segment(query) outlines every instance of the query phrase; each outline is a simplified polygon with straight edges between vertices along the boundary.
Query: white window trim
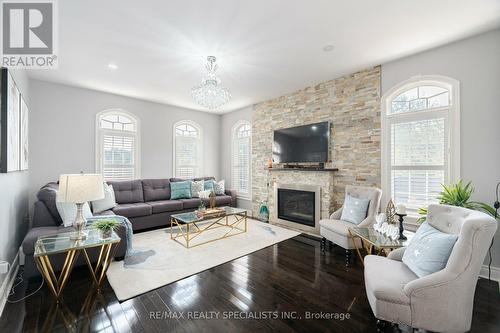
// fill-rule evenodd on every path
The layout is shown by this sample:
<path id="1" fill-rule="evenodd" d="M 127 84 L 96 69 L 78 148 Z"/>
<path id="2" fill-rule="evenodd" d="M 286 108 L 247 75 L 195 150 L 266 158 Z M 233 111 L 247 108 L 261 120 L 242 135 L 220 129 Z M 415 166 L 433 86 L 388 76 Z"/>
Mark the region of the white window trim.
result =
<path id="1" fill-rule="evenodd" d="M 204 174 L 204 160 L 203 131 L 202 126 L 194 121 L 190 120 L 181 120 L 173 124 L 172 128 L 173 134 L 173 146 L 172 153 L 173 151 L 172 160 L 173 170 L 172 168 L 173 177 L 178 177 L 177 173 L 176 162 L 176 127 L 180 125 L 185 124 L 195 127 L 199 132 L 199 147 L 198 151 L 199 171 L 199 175 L 195 175 L 195 177 L 202 177 Z"/>
<path id="2" fill-rule="evenodd" d="M 418 75 L 399 83 L 387 91 L 381 98 L 381 184 L 383 193 L 382 198 L 382 210 L 383 212 L 391 196 L 391 169 L 386 161 L 390 161 L 391 156 L 390 139 L 390 118 L 395 118 L 404 119 L 404 121 L 411 121 L 411 119 L 420 118 L 423 113 L 427 114 L 431 113 L 435 114 L 444 110 L 448 110 L 445 118 L 448 123 L 448 137 L 444 139 L 447 140 L 449 149 L 447 171 L 450 183 L 458 181 L 460 177 L 460 86 L 459 81 L 445 76 L 435 75 Z M 387 112 L 390 108 L 392 99 L 403 92 L 421 85 L 430 85 L 439 86 L 448 89 L 450 92 L 451 105 L 446 107 L 411 112 L 393 115 L 388 115 Z M 404 220 L 410 224 L 415 224 L 418 216 L 410 215 Z"/>
<path id="3" fill-rule="evenodd" d="M 236 132 L 239 127 L 243 125 L 249 125 L 252 130 L 252 125 L 249 121 L 245 120 L 239 120 L 232 126 L 231 133 L 231 146 L 230 167 L 231 187 L 236 186 L 232 182 L 234 178 L 234 159 L 233 159 L 235 151 L 234 150 L 234 141 Z M 252 174 L 251 170 L 252 164 L 252 132 L 249 138 L 249 180 L 248 178 L 249 186 L 249 190 L 247 195 L 240 195 L 237 190 L 237 198 L 244 200 L 251 200 L 252 196 Z"/>
<path id="4" fill-rule="evenodd" d="M 141 172 L 140 147 L 141 147 L 140 140 L 140 120 L 134 114 L 119 108 L 115 108 L 113 109 L 106 109 L 97 113 L 95 119 L 95 167 L 96 173 L 103 173 L 102 144 L 103 134 L 108 133 L 123 136 L 132 136 L 135 138 L 136 146 L 134 150 L 134 157 L 135 179 L 141 179 Z M 136 132 L 131 132 L 108 129 L 101 129 L 100 122 L 101 117 L 108 114 L 120 114 L 134 120 L 136 125 Z"/>

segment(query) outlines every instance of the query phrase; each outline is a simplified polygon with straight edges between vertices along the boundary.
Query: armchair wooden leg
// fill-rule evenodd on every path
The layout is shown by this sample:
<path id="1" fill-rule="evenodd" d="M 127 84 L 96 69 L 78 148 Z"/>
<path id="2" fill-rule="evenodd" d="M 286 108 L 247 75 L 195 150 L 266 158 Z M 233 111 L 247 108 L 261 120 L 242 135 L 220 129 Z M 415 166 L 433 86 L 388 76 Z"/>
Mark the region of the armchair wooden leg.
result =
<path id="1" fill-rule="evenodd" d="M 376 326 L 377 332 L 384 332 L 387 322 L 386 321 L 377 319 Z"/>
<path id="2" fill-rule="evenodd" d="M 327 241 L 325 237 L 323 237 L 320 244 L 321 252 L 323 253 L 325 252 L 326 242 Z"/>

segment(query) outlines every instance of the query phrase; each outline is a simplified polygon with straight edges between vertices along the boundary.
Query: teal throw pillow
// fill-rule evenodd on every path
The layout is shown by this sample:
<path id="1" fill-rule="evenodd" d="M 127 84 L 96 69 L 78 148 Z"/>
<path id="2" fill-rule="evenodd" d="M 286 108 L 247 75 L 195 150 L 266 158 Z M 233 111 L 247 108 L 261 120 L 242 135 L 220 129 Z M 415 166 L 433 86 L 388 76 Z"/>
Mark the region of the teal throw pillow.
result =
<path id="1" fill-rule="evenodd" d="M 180 199 L 188 199 L 192 198 L 191 191 L 191 181 L 183 181 L 179 182 L 172 182 L 170 183 L 171 189 L 171 200 Z"/>
<path id="2" fill-rule="evenodd" d="M 357 225 L 365 219 L 367 215 L 368 208 L 370 201 L 369 199 L 357 198 L 351 196 L 347 194 L 345 198 L 344 205 L 342 211 L 341 220 L 349 222 Z"/>
<path id="3" fill-rule="evenodd" d="M 425 221 L 419 228 L 411 240 L 403 255 L 402 260 L 419 278 L 433 273 L 442 270 L 446 265 L 453 248 L 458 238 L 458 235 L 444 233 L 438 230 Z"/>
<path id="4" fill-rule="evenodd" d="M 211 179 L 209 180 L 205 180 L 204 185 L 204 190 L 208 190 L 213 191 L 215 190 L 215 181 Z"/>

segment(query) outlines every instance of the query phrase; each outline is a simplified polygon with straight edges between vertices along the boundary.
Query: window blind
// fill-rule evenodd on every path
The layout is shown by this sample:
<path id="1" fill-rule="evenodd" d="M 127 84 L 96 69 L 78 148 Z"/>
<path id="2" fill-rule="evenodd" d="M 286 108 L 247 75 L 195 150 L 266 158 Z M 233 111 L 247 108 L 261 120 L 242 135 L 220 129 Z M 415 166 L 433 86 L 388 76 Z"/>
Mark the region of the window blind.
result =
<path id="1" fill-rule="evenodd" d="M 135 163 L 134 159 L 135 153 L 135 138 L 131 136 L 110 135 L 104 134 L 102 137 L 102 143 L 103 175 L 105 179 L 114 180 L 129 180 L 135 178 Z"/>

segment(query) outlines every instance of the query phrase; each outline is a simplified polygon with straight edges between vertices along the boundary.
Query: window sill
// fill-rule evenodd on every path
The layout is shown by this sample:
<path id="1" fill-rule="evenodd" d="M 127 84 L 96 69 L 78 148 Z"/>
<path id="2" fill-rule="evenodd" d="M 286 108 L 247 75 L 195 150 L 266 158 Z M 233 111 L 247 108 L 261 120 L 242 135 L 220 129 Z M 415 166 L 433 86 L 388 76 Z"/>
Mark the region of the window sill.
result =
<path id="1" fill-rule="evenodd" d="M 251 197 L 245 196 L 238 196 L 237 194 L 236 198 L 239 200 L 251 201 L 252 200 Z"/>

